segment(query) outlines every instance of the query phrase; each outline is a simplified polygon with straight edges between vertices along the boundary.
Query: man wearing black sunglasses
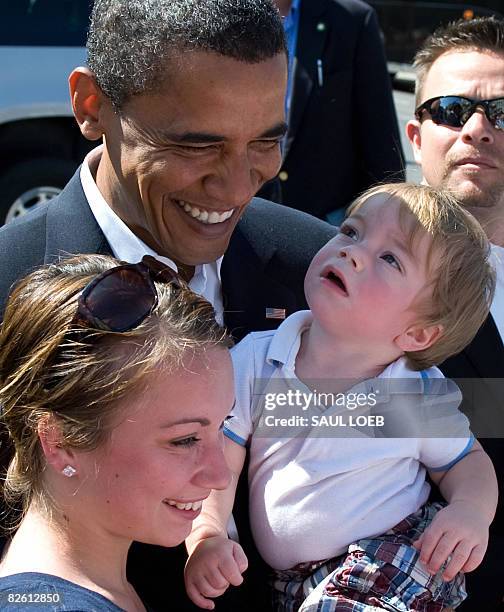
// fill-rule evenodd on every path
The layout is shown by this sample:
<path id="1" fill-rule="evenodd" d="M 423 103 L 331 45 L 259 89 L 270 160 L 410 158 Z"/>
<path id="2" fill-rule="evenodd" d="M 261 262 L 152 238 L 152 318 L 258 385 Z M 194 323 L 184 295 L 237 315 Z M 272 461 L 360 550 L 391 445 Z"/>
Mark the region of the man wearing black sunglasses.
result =
<path id="1" fill-rule="evenodd" d="M 504 547 L 504 505 L 502 499 L 504 488 L 504 178 L 504 19 L 481 18 L 469 21 L 460 21 L 438 30 L 428 39 L 416 55 L 417 83 L 415 119 L 408 123 L 407 131 L 417 162 L 421 165 L 425 182 L 432 185 L 446 187 L 455 193 L 463 205 L 480 221 L 492 243 L 492 255 L 497 269 L 497 288 L 490 315 L 471 344 L 461 353 L 447 360 L 441 367 L 444 374 L 457 380 L 462 388 L 464 397 L 463 408 L 471 419 L 471 426 L 493 461 L 498 475 L 501 498 L 491 530 L 489 547 L 483 564 L 467 577 L 469 600 L 459 609 L 470 610 L 477 609 L 498 610 L 504 600 L 504 583 L 502 579 L 502 551 Z"/>
<path id="2" fill-rule="evenodd" d="M 415 64 L 418 76 L 415 119 L 407 124 L 407 134 L 412 144 L 416 161 L 421 164 L 424 178 L 431 185 L 442 185 L 452 190 L 485 227 L 492 242 L 504 245 L 504 22 L 495 18 L 481 18 L 470 21 L 462 21 L 437 31 L 416 55 Z"/>
<path id="3" fill-rule="evenodd" d="M 271 0 L 95 0 L 88 42 L 88 66 L 75 69 L 69 79 L 74 114 L 85 138 L 104 142 L 88 155 L 61 195 L 23 218 L 0 229 L 0 313 L 12 283 L 36 266 L 68 253 L 103 253 L 134 264 L 147 254 L 178 270 L 192 288 L 213 303 L 217 314 L 238 340 L 250 331 L 275 328 L 285 316 L 306 306 L 303 289 L 304 274 L 314 253 L 335 234 L 335 228 L 304 213 L 254 198 L 260 186 L 276 175 L 281 162 L 280 143 L 286 131 L 284 103 L 287 74 L 287 60 L 284 33 L 278 11 Z M 182 575 L 184 558 L 173 559 L 165 550 L 150 551 L 150 556 L 133 556 L 131 578 L 141 593 L 161 609 L 184 611 L 189 602 L 185 595 Z M 251 609 L 267 610 L 267 604 L 250 602 Z M 247 610 L 247 605 L 236 604 L 229 609 Z M 257 586 L 267 588 L 265 580 Z"/>

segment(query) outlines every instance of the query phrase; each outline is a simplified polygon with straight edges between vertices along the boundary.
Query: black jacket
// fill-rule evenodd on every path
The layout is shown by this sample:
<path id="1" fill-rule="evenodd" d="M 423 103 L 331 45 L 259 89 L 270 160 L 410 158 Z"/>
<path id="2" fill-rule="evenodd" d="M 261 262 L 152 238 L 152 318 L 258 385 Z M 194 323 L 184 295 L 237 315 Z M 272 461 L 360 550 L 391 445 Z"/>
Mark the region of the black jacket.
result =
<path id="1" fill-rule="evenodd" d="M 265 318 L 266 307 L 286 309 L 286 315 L 306 307 L 303 285 L 305 272 L 313 256 L 335 233 L 335 228 L 311 216 L 277 204 L 254 198 L 234 231 L 221 268 L 225 323 L 238 341 L 250 331 L 270 329 L 278 326 L 279 320 Z M 9 290 L 15 281 L 37 266 L 51 261 L 64 254 L 95 253 L 111 255 L 111 250 L 92 214 L 82 189 L 78 170 L 60 195 L 26 216 L 0 229 L 0 312 L 3 312 Z M 130 552 L 127 573 L 143 600 L 151 604 L 154 609 L 175 611 L 196 610 L 186 597 L 183 580 L 183 569 L 186 556 L 184 546 L 169 549 L 135 543 Z M 247 524 L 247 488 L 245 483 L 239 495 L 239 507 L 240 531 L 252 550 L 244 543 L 245 548 L 252 559 L 255 554 Z M 218 610 L 248 610 L 247 589 L 242 589 L 233 593 L 239 600 L 224 598 L 219 604 Z M 262 574 L 254 583 L 253 593 L 256 601 L 250 609 L 267 609 L 266 582 Z M 252 571 L 261 569 L 261 561 L 257 557 Z"/>
<path id="2" fill-rule="evenodd" d="M 333 210 L 347 206 L 358 193 L 378 182 L 404 179 L 402 150 L 380 31 L 375 12 L 368 4 L 359 0 L 302 0 L 294 68 L 294 80 L 288 131 L 284 152 L 284 161 L 278 178 L 262 189 L 260 195 L 310 213 L 321 218 Z M 321 61 L 322 83 L 318 74 L 317 60 Z"/>
<path id="3" fill-rule="evenodd" d="M 226 325 L 238 340 L 250 331 L 276 328 L 280 321 L 265 318 L 265 308 L 270 307 L 286 309 L 286 315 L 306 307 L 303 285 L 305 272 L 315 252 L 335 234 L 335 228 L 310 216 L 258 198 L 253 198 L 232 236 L 222 264 L 221 273 Z M 88 205 L 80 182 L 79 169 L 59 196 L 39 207 L 30 214 L 0 228 L 0 312 L 3 312 L 7 295 L 12 284 L 36 266 L 49 262 L 62 255 L 92 253 L 111 255 L 111 250 Z"/>
<path id="4" fill-rule="evenodd" d="M 493 318 L 490 314 L 472 342 L 465 350 L 443 363 L 440 368 L 446 376 L 455 379 L 462 390 L 463 398 L 462 408 L 471 422 L 471 428 L 494 463 L 499 485 L 499 501 L 496 515 L 490 530 L 490 540 L 486 556 L 481 566 L 466 576 L 469 599 L 458 609 L 463 611 L 482 610 L 495 611 L 504 609 L 504 586 L 502 564 L 502 553 L 504 546 L 504 346 Z"/>

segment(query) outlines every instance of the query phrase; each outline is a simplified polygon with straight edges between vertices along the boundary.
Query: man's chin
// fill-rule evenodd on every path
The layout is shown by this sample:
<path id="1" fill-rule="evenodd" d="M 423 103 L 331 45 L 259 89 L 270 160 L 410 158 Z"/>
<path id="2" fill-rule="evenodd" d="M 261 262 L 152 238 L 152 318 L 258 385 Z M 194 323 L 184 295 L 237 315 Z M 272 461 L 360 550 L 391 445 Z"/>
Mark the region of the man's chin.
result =
<path id="1" fill-rule="evenodd" d="M 225 254 L 229 241 L 222 245 L 216 245 L 215 248 L 209 249 L 197 249 L 195 248 L 190 251 L 185 251 L 184 253 L 180 253 L 179 257 L 171 257 L 179 266 L 181 262 L 184 266 L 195 267 L 199 265 L 212 263 L 215 262 Z"/>
<path id="2" fill-rule="evenodd" d="M 476 177 L 461 176 L 460 173 L 452 173 L 448 179 L 443 180 L 442 187 L 450 191 L 460 202 L 465 207 L 470 208 L 489 207 L 493 205 L 495 200 L 495 186 L 491 187 L 487 185 L 482 185 L 481 181 Z M 504 194 L 504 184 L 500 188 Z"/>

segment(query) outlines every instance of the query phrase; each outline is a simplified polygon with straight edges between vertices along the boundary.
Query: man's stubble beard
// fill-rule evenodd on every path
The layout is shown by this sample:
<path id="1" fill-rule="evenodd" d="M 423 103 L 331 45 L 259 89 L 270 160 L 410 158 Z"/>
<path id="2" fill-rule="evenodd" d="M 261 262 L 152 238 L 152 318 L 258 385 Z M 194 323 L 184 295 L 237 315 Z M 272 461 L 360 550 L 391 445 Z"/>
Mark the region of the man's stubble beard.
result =
<path id="1" fill-rule="evenodd" d="M 504 174 L 500 179 L 482 187 L 475 183 L 470 181 L 470 174 L 463 180 L 452 175 L 456 164 L 447 157 L 445 162 L 439 187 L 451 192 L 465 209 L 469 211 L 480 223 L 491 241 L 500 244 L 504 238 Z"/>

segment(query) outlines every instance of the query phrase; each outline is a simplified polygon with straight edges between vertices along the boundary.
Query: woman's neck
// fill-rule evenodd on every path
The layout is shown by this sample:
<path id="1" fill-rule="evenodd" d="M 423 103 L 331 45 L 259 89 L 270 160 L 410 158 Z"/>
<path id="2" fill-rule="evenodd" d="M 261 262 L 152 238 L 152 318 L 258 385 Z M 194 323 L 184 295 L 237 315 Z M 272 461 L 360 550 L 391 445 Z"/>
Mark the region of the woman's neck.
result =
<path id="1" fill-rule="evenodd" d="M 23 519 L 12 540 L 6 548 L 0 566 L 0 577 L 25 572 L 36 572 L 54 575 L 99 593 L 126 611 L 143 612 L 144 608 L 136 593 L 126 578 L 126 561 L 130 542 L 111 537 L 77 521 L 68 515 L 55 510 L 54 516 L 48 517 L 32 505 Z"/>

